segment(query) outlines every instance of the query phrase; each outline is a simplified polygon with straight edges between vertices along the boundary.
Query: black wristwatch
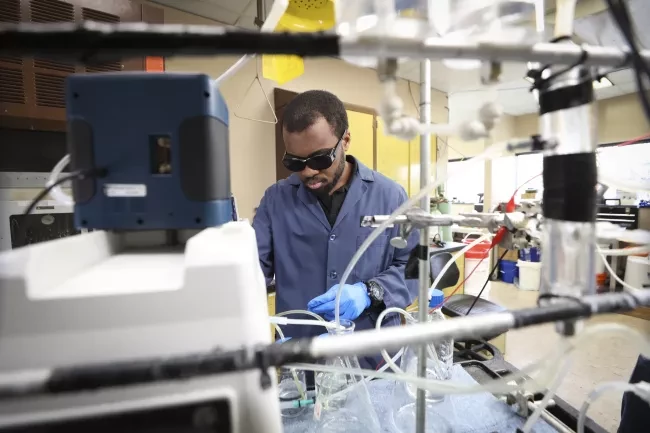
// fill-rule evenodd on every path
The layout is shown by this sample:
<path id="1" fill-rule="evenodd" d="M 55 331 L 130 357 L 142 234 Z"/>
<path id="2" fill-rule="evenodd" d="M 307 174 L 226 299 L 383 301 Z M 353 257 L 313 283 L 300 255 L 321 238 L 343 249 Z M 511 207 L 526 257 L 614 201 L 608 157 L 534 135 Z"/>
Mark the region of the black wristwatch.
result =
<path id="1" fill-rule="evenodd" d="M 372 280 L 363 282 L 366 286 L 368 295 L 371 301 L 370 309 L 385 308 L 384 299 L 384 288 L 379 284 Z"/>

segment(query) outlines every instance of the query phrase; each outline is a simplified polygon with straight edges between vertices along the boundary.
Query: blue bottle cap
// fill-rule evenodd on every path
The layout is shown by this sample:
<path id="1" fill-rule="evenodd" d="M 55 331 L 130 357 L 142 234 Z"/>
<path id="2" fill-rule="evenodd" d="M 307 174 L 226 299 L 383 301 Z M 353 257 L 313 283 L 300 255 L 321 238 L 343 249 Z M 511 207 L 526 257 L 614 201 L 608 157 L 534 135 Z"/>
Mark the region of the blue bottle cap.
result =
<path id="1" fill-rule="evenodd" d="M 445 296 L 443 292 L 442 291 L 438 289 L 434 289 L 431 293 L 431 297 L 429 303 L 429 308 L 436 308 L 441 306 L 444 301 Z"/>

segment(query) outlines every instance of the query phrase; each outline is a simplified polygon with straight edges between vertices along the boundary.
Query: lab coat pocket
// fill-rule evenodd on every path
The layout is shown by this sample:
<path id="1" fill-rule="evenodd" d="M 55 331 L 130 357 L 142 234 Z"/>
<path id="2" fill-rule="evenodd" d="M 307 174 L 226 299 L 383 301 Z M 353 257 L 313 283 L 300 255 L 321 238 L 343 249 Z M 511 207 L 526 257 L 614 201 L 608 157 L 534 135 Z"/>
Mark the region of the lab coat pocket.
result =
<path id="1" fill-rule="evenodd" d="M 363 281 L 373 278 L 383 271 L 384 263 L 387 256 L 387 250 L 389 245 L 388 234 L 382 234 L 375 240 L 371 244 L 361 257 L 356 267 L 356 273 L 358 277 L 358 280 Z M 368 237 L 370 233 L 357 236 L 357 250 Z"/>

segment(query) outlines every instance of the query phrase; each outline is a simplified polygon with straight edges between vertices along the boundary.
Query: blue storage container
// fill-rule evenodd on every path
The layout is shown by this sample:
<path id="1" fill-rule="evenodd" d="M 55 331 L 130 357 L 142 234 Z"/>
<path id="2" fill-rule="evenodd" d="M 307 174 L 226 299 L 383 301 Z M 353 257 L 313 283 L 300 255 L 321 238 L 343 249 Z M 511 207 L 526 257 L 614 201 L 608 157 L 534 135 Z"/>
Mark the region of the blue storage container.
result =
<path id="1" fill-rule="evenodd" d="M 499 273 L 500 271 L 501 280 L 506 283 L 514 283 L 515 277 L 518 269 L 514 261 L 503 260 L 500 262 L 500 266 Z"/>
<path id="2" fill-rule="evenodd" d="M 524 248 L 519 250 L 519 256 L 520 260 L 524 261 L 535 262 L 539 262 L 542 260 L 541 259 L 538 248 L 532 247 L 530 248 Z"/>

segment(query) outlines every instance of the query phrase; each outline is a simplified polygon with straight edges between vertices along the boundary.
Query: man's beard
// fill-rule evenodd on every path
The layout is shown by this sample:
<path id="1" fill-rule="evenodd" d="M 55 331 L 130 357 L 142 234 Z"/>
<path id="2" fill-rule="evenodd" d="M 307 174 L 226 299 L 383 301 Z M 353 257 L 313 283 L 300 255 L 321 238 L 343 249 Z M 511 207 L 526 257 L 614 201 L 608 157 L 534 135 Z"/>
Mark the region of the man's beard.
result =
<path id="1" fill-rule="evenodd" d="M 317 189 L 311 191 L 318 195 L 329 195 L 338 183 L 342 176 L 344 171 L 345 165 L 345 156 L 342 156 L 339 160 L 338 165 L 334 174 L 332 181 L 327 183 L 323 185 Z M 305 183 L 309 183 L 313 178 L 305 179 Z"/>

